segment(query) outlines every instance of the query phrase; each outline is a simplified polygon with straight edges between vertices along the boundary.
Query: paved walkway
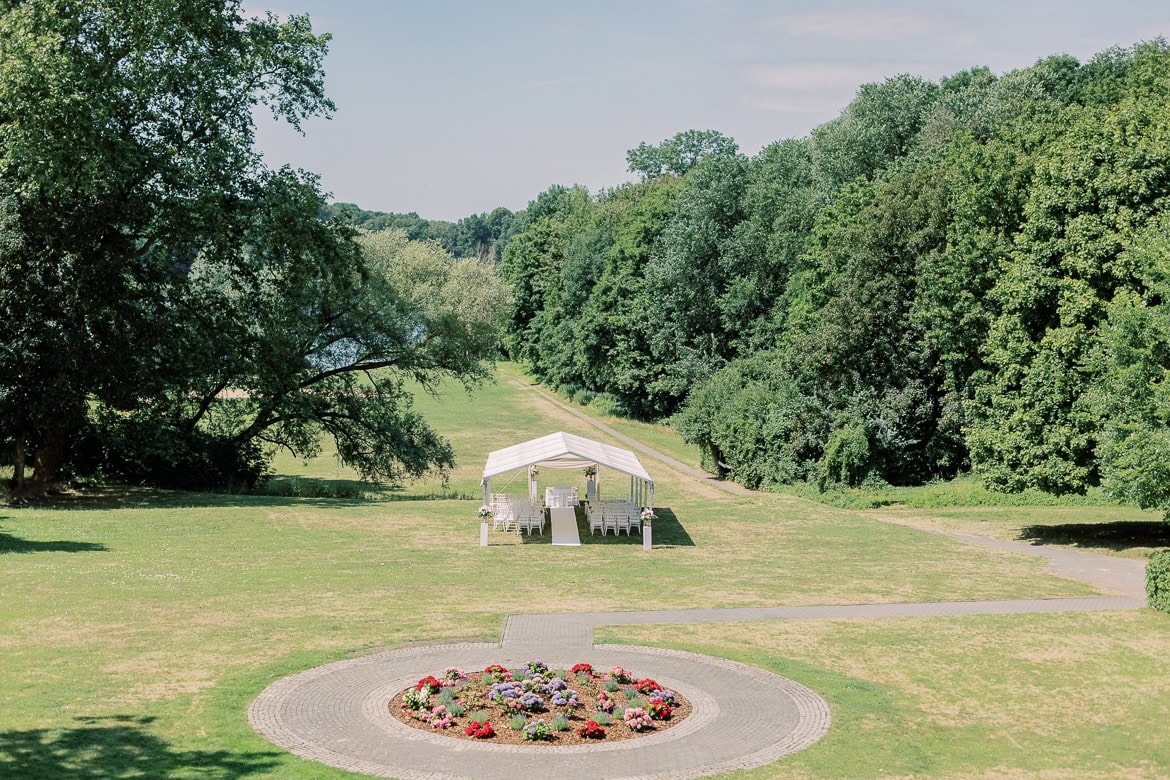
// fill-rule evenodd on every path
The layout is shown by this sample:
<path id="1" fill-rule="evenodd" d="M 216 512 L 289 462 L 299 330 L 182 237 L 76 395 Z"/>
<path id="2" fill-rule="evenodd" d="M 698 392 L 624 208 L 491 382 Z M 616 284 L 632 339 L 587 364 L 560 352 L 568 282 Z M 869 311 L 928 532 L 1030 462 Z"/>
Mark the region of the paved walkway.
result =
<path id="1" fill-rule="evenodd" d="M 531 777 L 683 779 L 766 765 L 817 740 L 828 730 L 830 715 L 827 703 L 805 686 L 759 669 L 718 658 L 670 650 L 574 642 L 567 634 L 556 645 L 542 645 L 540 655 L 532 654 L 528 640 L 514 645 L 468 644 L 408 648 L 330 664 L 276 681 L 253 702 L 248 715 L 253 726 L 272 741 L 305 758 L 352 771 L 407 780 L 447 780 L 451 778 L 502 780 Z M 387 704 L 396 693 L 424 676 L 451 666 L 482 668 L 495 663 L 513 667 L 538 657 L 556 669 L 585 661 L 603 669 L 617 664 L 654 679 L 689 698 L 693 714 L 668 730 L 633 740 L 565 747 L 512 745 L 457 740 L 405 726 L 390 713 Z M 510 623 L 512 638 L 524 637 L 525 630 Z"/>
<path id="2" fill-rule="evenodd" d="M 276 681 L 254 701 L 249 711 L 250 723 L 270 740 L 303 757 L 348 770 L 404 780 L 507 779 L 520 777 L 685 779 L 766 765 L 815 742 L 830 728 L 829 706 L 815 693 L 800 684 L 756 668 L 717 658 L 672 650 L 592 643 L 595 626 L 802 619 L 839 619 L 1132 609 L 1143 606 L 1141 599 L 1126 595 L 1107 597 L 990 601 L 610 612 L 508 616 L 500 644 L 484 643 L 413 647 L 325 665 Z M 693 703 L 693 713 L 686 721 L 660 734 L 616 743 L 566 747 L 514 746 L 456 740 L 404 726 L 387 711 L 391 696 L 423 676 L 450 666 L 481 669 L 490 664 L 519 665 L 536 657 L 560 669 L 585 660 L 600 669 L 620 664 L 682 693 Z"/>
<path id="3" fill-rule="evenodd" d="M 670 650 L 592 643 L 596 626 L 748 621 L 920 617 L 1134 609 L 1144 607 L 1144 565 L 1139 561 L 1073 550 L 996 540 L 948 531 L 929 531 L 983 546 L 1047 558 L 1054 574 L 1085 581 L 1118 595 L 1078 598 L 611 612 L 508 616 L 500 643 L 417 646 L 317 667 L 275 682 L 252 703 L 248 719 L 261 734 L 298 755 L 334 766 L 378 776 L 418 780 L 539 777 L 584 778 L 652 778 L 679 780 L 765 765 L 817 741 L 830 727 L 828 704 L 804 686 L 756 668 L 717 658 Z M 614 743 L 566 747 L 513 746 L 455 740 L 404 726 L 387 711 L 390 697 L 419 678 L 451 665 L 480 669 L 491 663 L 521 664 L 537 657 L 558 668 L 586 661 L 600 668 L 621 664 L 687 695 L 695 709 L 686 721 L 657 735 Z M 646 446 L 531 387 L 543 399 L 681 472 L 733 494 L 751 494 L 735 483 L 722 482 Z"/>

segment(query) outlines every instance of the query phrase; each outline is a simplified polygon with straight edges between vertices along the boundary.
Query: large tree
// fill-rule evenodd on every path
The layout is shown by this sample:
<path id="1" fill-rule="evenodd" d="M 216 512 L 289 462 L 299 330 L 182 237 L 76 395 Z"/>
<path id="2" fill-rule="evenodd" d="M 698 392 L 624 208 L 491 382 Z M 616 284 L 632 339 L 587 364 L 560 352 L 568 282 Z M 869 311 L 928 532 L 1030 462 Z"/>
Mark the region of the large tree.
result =
<path id="1" fill-rule="evenodd" d="M 239 0 L 29 0 L 0 3 L 0 314 L 10 334 L 0 348 L 0 437 L 15 446 L 20 480 L 26 451 L 35 451 L 38 478 L 51 478 L 89 417 L 86 455 L 125 473 L 151 477 L 171 463 L 177 473 L 226 451 L 254 464 L 259 441 L 310 451 L 322 427 L 335 436 L 341 456 L 374 476 L 391 477 L 450 462 L 450 449 L 410 413 L 400 384 L 405 375 L 427 380 L 445 373 L 474 380 L 486 348 L 480 334 L 459 335 L 466 323 L 427 312 L 376 259 L 364 259 L 351 228 L 318 219 L 325 205 L 314 177 L 289 170 L 268 171 L 253 148 L 253 111 L 262 106 L 293 126 L 334 109 L 323 90 L 322 62 L 329 37 L 315 35 L 306 16 L 244 18 Z M 247 397 L 228 404 L 220 396 L 228 387 Z M 375 378 L 369 385 L 356 381 L 363 370 Z"/>

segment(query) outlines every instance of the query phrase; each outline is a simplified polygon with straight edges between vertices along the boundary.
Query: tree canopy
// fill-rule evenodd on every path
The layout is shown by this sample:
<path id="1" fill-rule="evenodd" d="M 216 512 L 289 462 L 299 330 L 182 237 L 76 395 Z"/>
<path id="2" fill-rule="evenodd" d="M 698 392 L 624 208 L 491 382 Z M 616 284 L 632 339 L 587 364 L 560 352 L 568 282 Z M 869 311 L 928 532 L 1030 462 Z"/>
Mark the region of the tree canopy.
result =
<path id="1" fill-rule="evenodd" d="M 840 116 L 803 138 L 778 141 L 750 159 L 738 155 L 733 141 L 713 131 L 690 131 L 630 150 L 628 162 L 644 183 L 602 192 L 522 225 L 505 255 L 504 271 L 526 309 L 510 323 L 509 349 L 545 381 L 629 415 L 671 419 L 701 449 L 706 463 L 751 486 L 800 481 L 855 485 L 868 480 L 908 484 L 974 469 L 993 489 L 1079 492 L 1098 484 L 1143 506 L 1170 508 L 1170 430 L 1167 426 L 1165 272 L 1170 196 L 1170 48 L 1157 40 L 1102 53 L 1084 64 L 1064 54 L 1000 76 L 978 67 L 933 82 L 905 74 L 862 87 Z M 617 238 L 635 228 L 640 241 L 614 290 Z"/>
<path id="2" fill-rule="evenodd" d="M 481 360 L 493 354 L 481 315 L 464 309 L 432 310 L 407 285 L 436 284 L 483 297 L 496 288 L 434 247 L 425 250 L 444 258 L 425 267 L 438 281 L 402 273 L 404 251 L 366 258 L 350 226 L 321 218 L 324 202 L 315 176 L 288 169 L 269 171 L 253 148 L 253 110 L 261 106 L 298 129 L 305 118 L 332 112 L 321 66 L 330 36 L 314 34 L 306 16 L 244 18 L 239 0 L 207 0 L 178 4 L 156 0 L 32 0 L 0 5 L 0 300 L 8 336 L 0 347 L 0 437 L 13 445 L 20 482 L 30 453 L 40 479 L 51 479 L 62 466 L 146 479 L 206 485 L 231 479 L 253 481 L 263 468 L 266 443 L 305 452 L 315 449 L 322 428 L 335 436 L 340 456 L 372 476 L 390 478 L 450 464 L 450 449 L 410 410 L 403 377 L 429 381 L 446 373 L 474 383 L 484 375 Z"/>

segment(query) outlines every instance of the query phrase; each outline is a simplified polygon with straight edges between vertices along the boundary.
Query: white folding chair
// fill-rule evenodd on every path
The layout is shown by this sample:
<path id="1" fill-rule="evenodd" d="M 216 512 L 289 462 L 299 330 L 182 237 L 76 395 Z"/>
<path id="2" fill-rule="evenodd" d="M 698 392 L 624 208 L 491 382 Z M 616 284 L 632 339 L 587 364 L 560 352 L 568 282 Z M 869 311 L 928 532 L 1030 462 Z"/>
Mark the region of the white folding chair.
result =
<path id="1" fill-rule="evenodd" d="M 629 510 L 623 507 L 619 509 L 615 512 L 615 536 L 620 534 L 623 529 L 629 537 L 631 524 Z"/>
<path id="2" fill-rule="evenodd" d="M 612 530 L 615 536 L 618 535 L 618 514 L 620 510 L 613 504 L 608 504 L 603 509 L 603 523 L 605 532 Z"/>
<path id="3" fill-rule="evenodd" d="M 493 494 L 491 508 L 493 515 L 493 530 L 503 527 L 506 529 L 507 525 L 506 518 L 508 501 L 504 494 Z"/>
<path id="4" fill-rule="evenodd" d="M 601 530 L 603 537 L 605 534 L 605 530 L 603 510 L 601 504 L 589 504 L 587 510 L 587 514 L 589 521 L 591 536 L 598 530 Z"/>

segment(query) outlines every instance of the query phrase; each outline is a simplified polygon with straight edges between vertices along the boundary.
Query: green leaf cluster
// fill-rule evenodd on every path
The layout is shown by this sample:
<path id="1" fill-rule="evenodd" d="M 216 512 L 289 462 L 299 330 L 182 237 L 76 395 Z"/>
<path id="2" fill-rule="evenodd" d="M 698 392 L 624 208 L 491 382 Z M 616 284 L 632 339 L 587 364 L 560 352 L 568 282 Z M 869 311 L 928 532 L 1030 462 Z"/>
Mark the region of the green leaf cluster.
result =
<path id="1" fill-rule="evenodd" d="M 340 457 L 371 477 L 390 479 L 451 465 L 451 448 L 411 410 L 404 377 L 428 383 L 447 375 L 473 384 L 487 375 L 482 361 L 495 355 L 499 311 L 507 296 L 488 264 L 455 261 L 437 244 L 410 244 L 402 235 L 357 237 L 353 226 L 327 217 L 317 178 L 302 171 L 267 169 L 254 149 L 253 111 L 262 106 L 297 129 L 307 117 L 331 113 L 322 67 L 330 36 L 314 34 L 306 16 L 245 18 L 239 0 L 200 0 L 178 4 L 156 0 L 30 0 L 0 4 L 0 314 L 8 332 L 0 345 L 0 440 L 12 444 L 19 490 L 28 464 L 42 482 L 64 470 L 88 470 L 128 479 L 194 486 L 257 480 L 274 446 L 312 455 L 323 432 L 333 435 Z"/>
<path id="2" fill-rule="evenodd" d="M 656 147 L 641 144 L 628 159 L 645 181 L 589 197 L 577 192 L 572 207 L 521 225 L 505 255 L 504 272 L 523 311 L 510 322 L 509 351 L 552 385 L 616 399 L 616 408 L 637 417 L 669 417 L 700 450 L 705 464 L 750 486 L 797 482 L 916 484 L 974 469 L 993 490 L 1079 493 L 1096 484 L 1142 506 L 1170 509 L 1170 403 L 1168 399 L 1170 199 L 1170 50 L 1163 40 L 1103 52 L 1084 64 L 1064 54 L 1000 77 L 978 67 L 932 82 L 906 75 L 863 86 L 841 115 L 804 138 L 779 141 L 748 159 L 711 131 L 683 133 Z M 684 146 L 701 152 L 683 162 L 672 162 Z M 592 326 L 601 311 L 609 312 L 604 328 Z M 636 226 L 636 249 L 623 239 Z"/>

